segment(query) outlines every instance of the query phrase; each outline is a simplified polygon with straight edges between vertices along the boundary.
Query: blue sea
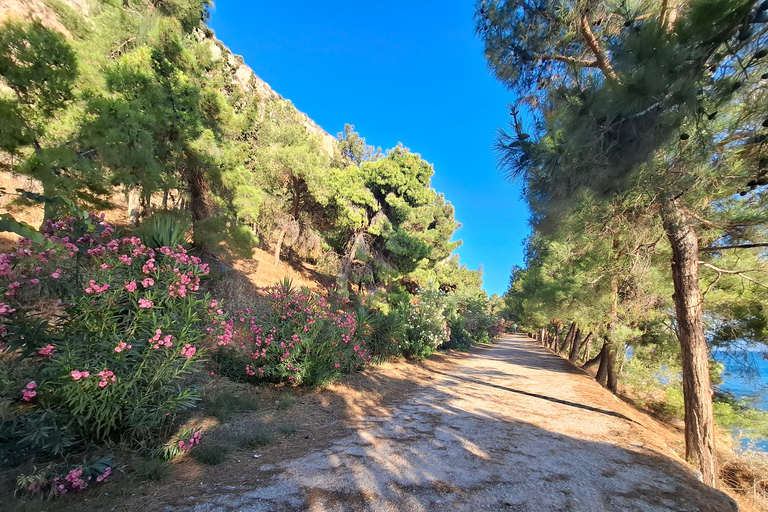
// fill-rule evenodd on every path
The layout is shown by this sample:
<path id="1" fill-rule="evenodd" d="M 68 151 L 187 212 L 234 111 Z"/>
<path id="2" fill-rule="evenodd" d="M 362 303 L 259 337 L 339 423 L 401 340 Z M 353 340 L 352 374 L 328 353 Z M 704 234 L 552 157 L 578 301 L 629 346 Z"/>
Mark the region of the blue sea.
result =
<path id="1" fill-rule="evenodd" d="M 729 392 L 737 398 L 744 399 L 753 407 L 764 410 L 768 410 L 768 357 L 768 349 L 762 349 L 742 347 L 737 354 L 730 355 L 722 350 L 713 351 L 713 357 L 724 365 L 723 383 L 716 387 L 722 391 Z M 742 447 L 768 452 L 768 440 L 743 438 L 741 442 Z"/>

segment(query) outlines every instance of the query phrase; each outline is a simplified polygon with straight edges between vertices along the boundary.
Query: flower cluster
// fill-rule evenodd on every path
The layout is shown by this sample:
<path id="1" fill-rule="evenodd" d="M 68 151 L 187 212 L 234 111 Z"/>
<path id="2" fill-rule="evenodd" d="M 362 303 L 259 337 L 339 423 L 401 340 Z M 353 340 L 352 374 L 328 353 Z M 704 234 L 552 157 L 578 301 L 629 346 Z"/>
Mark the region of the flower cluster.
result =
<path id="1" fill-rule="evenodd" d="M 114 347 L 114 352 L 119 353 L 125 350 L 130 350 L 132 347 L 132 345 L 128 344 L 125 342 L 121 340 L 118 344 L 118 345 Z"/>
<path id="2" fill-rule="evenodd" d="M 169 334 L 162 337 L 163 331 L 160 329 L 156 329 L 155 334 L 152 338 L 149 339 L 149 343 L 151 344 L 153 349 L 158 349 L 164 346 L 170 348 L 173 346 L 173 342 L 174 336 Z"/>
<path id="3" fill-rule="evenodd" d="M 22 474 L 18 479 L 17 486 L 20 491 L 32 495 L 46 495 L 51 498 L 73 493 L 87 488 L 91 485 L 101 483 L 112 474 L 112 467 L 105 464 L 104 460 L 112 460 L 109 458 L 99 460 L 94 466 L 87 467 L 81 466 L 57 471 L 49 467 L 36 474 L 27 476 Z"/>
<path id="4" fill-rule="evenodd" d="M 23 401 L 31 401 L 37 394 L 36 390 L 37 386 L 36 382 L 31 381 L 26 384 L 25 388 L 22 392 L 22 397 Z"/>
<path id="5" fill-rule="evenodd" d="M 201 431 L 195 431 L 193 435 L 187 440 L 180 439 L 178 442 L 178 446 L 183 452 L 199 444 L 201 439 Z"/>
<path id="6" fill-rule="evenodd" d="M 232 378 L 243 380 L 261 380 L 287 382 L 298 384 L 317 385 L 337 377 L 340 373 L 354 371 L 371 359 L 365 340 L 359 338 L 354 316 L 344 311 L 348 299 L 332 293 L 327 297 L 317 295 L 307 290 L 294 290 L 284 284 L 263 289 L 269 309 L 260 316 L 251 310 L 241 311 L 223 324 L 224 332 L 217 341 L 220 348 L 217 358 L 224 372 Z M 211 304 L 212 309 L 219 304 Z"/>
<path id="7" fill-rule="evenodd" d="M 81 379 L 88 378 L 91 374 L 87 371 L 72 370 L 70 373 L 71 378 L 75 381 L 79 381 Z"/>
<path id="8" fill-rule="evenodd" d="M 107 386 L 111 382 L 116 382 L 116 378 L 113 372 L 106 368 L 98 373 L 100 380 L 98 384 L 98 388 L 103 388 Z"/>

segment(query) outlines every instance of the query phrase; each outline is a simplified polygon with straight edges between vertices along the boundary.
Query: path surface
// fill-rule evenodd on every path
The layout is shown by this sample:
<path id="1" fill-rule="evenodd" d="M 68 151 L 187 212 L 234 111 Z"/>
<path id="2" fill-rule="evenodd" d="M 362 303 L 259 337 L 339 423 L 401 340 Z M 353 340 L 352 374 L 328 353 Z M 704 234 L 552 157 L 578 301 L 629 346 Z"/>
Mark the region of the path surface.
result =
<path id="1" fill-rule="evenodd" d="M 338 435 L 305 456 L 256 466 L 237 483 L 186 504 L 166 505 L 165 509 L 200 512 L 261 511 L 482 511 L 546 512 L 550 511 L 617 512 L 642 511 L 737 511 L 732 499 L 698 482 L 690 469 L 681 463 L 658 435 L 653 420 L 616 399 L 580 370 L 523 336 L 513 334 L 488 347 L 482 347 L 448 365 L 430 367 L 426 383 L 413 382 L 407 398 L 379 408 L 361 407 L 349 415 Z"/>

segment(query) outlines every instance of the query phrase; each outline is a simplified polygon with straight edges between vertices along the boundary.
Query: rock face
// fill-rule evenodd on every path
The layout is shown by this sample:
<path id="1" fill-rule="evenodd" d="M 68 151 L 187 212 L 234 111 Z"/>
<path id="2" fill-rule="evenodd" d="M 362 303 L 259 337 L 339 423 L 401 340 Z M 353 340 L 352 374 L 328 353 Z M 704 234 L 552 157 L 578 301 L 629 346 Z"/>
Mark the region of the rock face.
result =
<path id="1" fill-rule="evenodd" d="M 264 81 L 246 64 L 241 56 L 233 54 L 225 44 L 218 39 L 210 38 L 201 33 L 200 38 L 207 38 L 210 43 L 211 53 L 214 60 L 225 59 L 231 70 L 233 82 L 243 90 L 259 96 L 265 100 L 274 99 L 285 99 Z M 302 112 L 305 127 L 312 134 L 320 137 L 323 150 L 329 155 L 333 155 L 337 140 L 318 125 L 307 115 Z"/>
<path id="2" fill-rule="evenodd" d="M 225 59 L 230 69 L 233 82 L 243 90 L 248 91 L 266 100 L 273 99 L 285 99 L 265 82 L 246 64 L 241 56 L 233 54 L 224 43 L 201 32 L 197 34 L 201 41 L 209 41 L 211 52 L 214 60 Z M 29 20 L 40 20 L 43 25 L 60 32 L 71 38 L 69 30 L 60 22 L 57 14 L 50 3 L 43 0 L 0 0 L 0 23 L 8 18 L 13 17 Z M 310 133 L 320 137 L 322 149 L 329 155 L 333 155 L 336 145 L 336 139 L 324 130 L 305 114 L 302 113 L 304 124 Z M 89 0 L 57 0 L 62 3 L 78 11 L 87 19 L 89 11 Z"/>

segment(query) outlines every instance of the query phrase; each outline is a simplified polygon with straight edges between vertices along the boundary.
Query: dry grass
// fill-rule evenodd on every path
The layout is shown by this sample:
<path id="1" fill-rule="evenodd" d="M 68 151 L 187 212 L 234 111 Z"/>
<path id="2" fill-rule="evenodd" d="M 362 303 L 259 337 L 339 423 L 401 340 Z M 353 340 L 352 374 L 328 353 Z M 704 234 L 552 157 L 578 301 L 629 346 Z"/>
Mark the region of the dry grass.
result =
<path id="1" fill-rule="evenodd" d="M 754 451 L 720 453 L 720 478 L 722 488 L 739 497 L 741 502 L 745 502 L 759 512 L 768 512 L 768 454 Z"/>

